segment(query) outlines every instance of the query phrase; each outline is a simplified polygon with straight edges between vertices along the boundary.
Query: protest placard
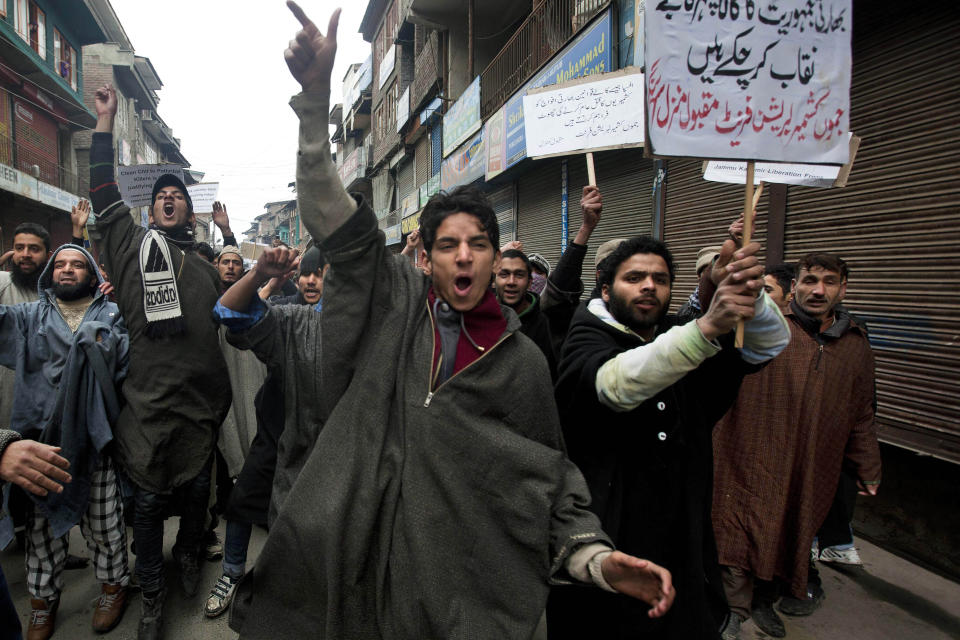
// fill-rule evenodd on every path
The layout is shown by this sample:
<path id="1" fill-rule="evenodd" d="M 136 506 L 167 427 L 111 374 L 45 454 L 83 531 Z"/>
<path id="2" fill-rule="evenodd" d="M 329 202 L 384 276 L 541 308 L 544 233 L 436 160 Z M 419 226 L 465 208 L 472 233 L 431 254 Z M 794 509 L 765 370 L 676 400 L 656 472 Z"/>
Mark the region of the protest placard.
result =
<path id="1" fill-rule="evenodd" d="M 650 149 L 655 155 L 834 164 L 842 164 L 848 161 L 849 100 L 851 71 L 852 8 L 850 0 L 781 0 L 776 3 L 742 2 L 727 0 L 715 3 L 666 0 L 646 6 L 645 22 L 647 137 Z"/>
<path id="2" fill-rule="evenodd" d="M 644 140 L 643 131 L 643 76 L 636 67 L 599 76 L 589 76 L 558 85 L 531 90 L 523 99 L 525 135 L 528 155 L 534 158 L 568 154 L 574 152 L 641 146 Z"/>
<path id="3" fill-rule="evenodd" d="M 212 182 L 210 183 L 198 183 L 187 187 L 193 206 L 194 213 L 209 213 L 213 211 L 213 204 L 217 199 L 218 195 L 219 183 Z"/>
<path id="4" fill-rule="evenodd" d="M 174 164 L 141 164 L 143 165 L 117 166 L 116 179 L 122 198 L 129 207 L 150 206 L 153 185 L 160 176 L 166 174 L 172 174 L 182 181 L 183 173 L 181 166 Z"/>

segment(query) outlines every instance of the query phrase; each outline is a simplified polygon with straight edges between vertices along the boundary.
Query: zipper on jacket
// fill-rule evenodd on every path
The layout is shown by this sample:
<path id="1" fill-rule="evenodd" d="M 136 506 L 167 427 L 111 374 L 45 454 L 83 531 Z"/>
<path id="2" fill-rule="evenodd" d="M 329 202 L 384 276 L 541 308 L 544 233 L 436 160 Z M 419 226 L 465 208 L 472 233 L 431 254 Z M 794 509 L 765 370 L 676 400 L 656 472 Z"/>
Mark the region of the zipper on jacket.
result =
<path id="1" fill-rule="evenodd" d="M 465 371 L 487 355 L 508 338 L 514 334 L 509 332 L 478 357 L 458 372 L 456 372 L 434 390 L 429 390 L 423 404 L 425 408 L 429 407 L 432 399 L 441 388 L 450 382 L 451 380 Z M 432 388 L 434 382 L 436 378 L 433 372 L 433 363 L 436 347 L 436 342 L 435 335 L 436 331 L 433 316 L 430 310 L 428 301 L 425 301 L 428 308 L 428 315 L 430 316 L 432 329 L 431 338 L 433 342 L 433 347 L 431 353 L 431 363 L 428 389 Z M 438 363 L 438 373 L 440 363 Z"/>
<path id="2" fill-rule="evenodd" d="M 819 344 L 818 346 L 819 346 L 817 358 L 815 365 L 815 371 L 819 371 L 819 368 L 821 361 L 824 349 L 823 348 L 823 344 Z"/>

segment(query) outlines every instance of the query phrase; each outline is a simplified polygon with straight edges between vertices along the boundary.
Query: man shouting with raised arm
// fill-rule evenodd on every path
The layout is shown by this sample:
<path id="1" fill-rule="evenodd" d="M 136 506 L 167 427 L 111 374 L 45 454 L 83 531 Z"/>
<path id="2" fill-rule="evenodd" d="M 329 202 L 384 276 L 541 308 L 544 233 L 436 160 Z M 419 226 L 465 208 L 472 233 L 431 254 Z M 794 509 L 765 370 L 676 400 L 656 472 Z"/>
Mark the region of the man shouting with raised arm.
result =
<path id="1" fill-rule="evenodd" d="M 154 182 L 149 230 L 135 225 L 114 181 L 112 131 L 118 101 L 111 85 L 98 89 L 94 99 L 98 118 L 90 152 L 90 197 L 97 220 L 93 235 L 116 289 L 116 300 L 130 334 L 130 367 L 121 392 L 126 400 L 114 429 L 115 459 L 134 484 L 134 535 L 137 556 L 136 569 L 143 593 L 139 639 L 160 638 L 165 587 L 162 550 L 164 516 L 175 506 L 182 517 L 174 552 L 185 594 L 195 596 L 199 586 L 198 552 L 204 530 L 212 457 L 219 427 L 231 403 L 231 389 L 212 311 L 221 290 L 216 269 L 197 253 L 193 233 L 195 221 L 190 196 L 182 182 L 170 173 Z"/>
<path id="2" fill-rule="evenodd" d="M 499 232 L 493 209 L 476 190 L 462 188 L 430 199 L 421 218 L 428 276 L 388 251 L 370 206 L 345 194 L 330 158 L 327 121 L 330 75 L 336 48 L 337 11 L 324 37 L 296 4 L 289 4 L 303 27 L 286 53 L 288 65 L 304 91 L 291 102 L 301 121 L 297 174 L 299 207 L 305 224 L 332 265 L 324 288 L 323 313 L 314 316 L 326 337 L 314 375 L 322 378 L 315 401 L 328 417 L 304 467 L 285 500 L 253 572 L 252 595 L 242 593 L 232 621 L 244 638 L 529 638 L 538 624 L 550 582 L 575 582 L 625 592 L 652 605 L 650 616 L 664 615 L 674 598 L 669 573 L 651 563 L 613 551 L 595 516 L 584 508 L 589 500 L 582 477 L 564 453 L 546 362 L 537 347 L 518 331 L 520 323 L 511 309 L 500 306 L 489 286 L 498 260 Z"/>

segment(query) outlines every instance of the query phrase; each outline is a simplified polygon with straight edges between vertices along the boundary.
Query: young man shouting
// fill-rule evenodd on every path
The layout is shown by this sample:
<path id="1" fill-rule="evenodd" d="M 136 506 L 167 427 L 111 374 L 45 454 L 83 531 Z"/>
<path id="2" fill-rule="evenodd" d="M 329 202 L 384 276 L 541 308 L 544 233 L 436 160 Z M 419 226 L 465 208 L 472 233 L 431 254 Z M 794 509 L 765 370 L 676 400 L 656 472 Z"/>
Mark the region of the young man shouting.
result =
<path id="1" fill-rule="evenodd" d="M 666 612 L 674 596 L 667 571 L 611 549 L 597 519 L 583 507 L 588 500 L 582 478 L 564 453 L 545 360 L 537 348 L 519 332 L 516 314 L 500 306 L 489 286 L 498 261 L 499 232 L 494 211 L 476 190 L 462 189 L 433 197 L 421 217 L 427 276 L 388 251 L 371 208 L 345 194 L 330 158 L 327 119 L 338 10 L 325 38 L 294 2 L 288 3 L 304 27 L 286 53 L 289 68 L 305 90 L 291 102 L 301 121 L 297 176 L 299 207 L 305 223 L 331 264 L 319 320 L 326 337 L 313 378 L 319 381 L 315 402 L 327 415 L 307 462 L 283 504 L 252 575 L 253 594 L 244 621 L 234 620 L 244 638 L 305 637 L 336 638 L 530 638 L 544 607 L 549 581 L 594 583 L 644 599 L 656 617 Z M 279 262 L 269 277 L 290 269 L 290 263 Z"/>

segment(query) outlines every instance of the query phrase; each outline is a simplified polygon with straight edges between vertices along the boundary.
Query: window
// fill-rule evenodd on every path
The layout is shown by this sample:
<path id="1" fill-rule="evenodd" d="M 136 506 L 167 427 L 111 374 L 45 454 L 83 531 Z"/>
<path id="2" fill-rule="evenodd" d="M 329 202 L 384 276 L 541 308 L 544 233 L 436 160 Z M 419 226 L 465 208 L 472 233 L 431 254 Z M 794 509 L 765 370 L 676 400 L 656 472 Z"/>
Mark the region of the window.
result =
<path id="1" fill-rule="evenodd" d="M 54 57 L 55 69 L 63 78 L 69 82 L 72 89 L 77 90 L 77 74 L 76 63 L 78 62 L 76 51 L 70 46 L 68 42 L 58 30 L 54 29 Z"/>
<path id="2" fill-rule="evenodd" d="M 14 8 L 14 19 L 15 29 L 18 35 L 29 43 L 29 22 L 28 18 L 29 14 L 28 9 L 29 4 L 27 0 L 16 0 Z"/>
<path id="3" fill-rule="evenodd" d="M 41 58 L 46 58 L 46 36 L 45 13 L 33 2 L 29 2 L 29 40 L 31 47 L 39 54 Z"/>

